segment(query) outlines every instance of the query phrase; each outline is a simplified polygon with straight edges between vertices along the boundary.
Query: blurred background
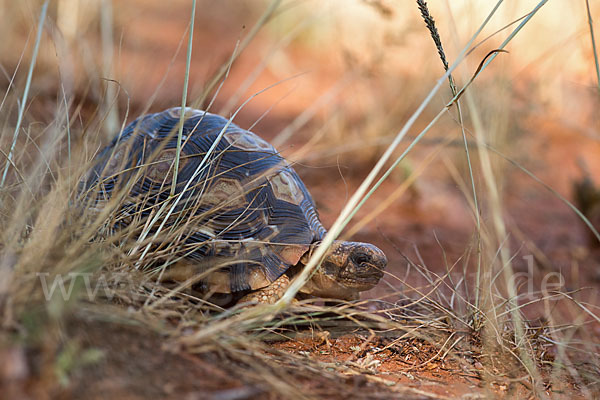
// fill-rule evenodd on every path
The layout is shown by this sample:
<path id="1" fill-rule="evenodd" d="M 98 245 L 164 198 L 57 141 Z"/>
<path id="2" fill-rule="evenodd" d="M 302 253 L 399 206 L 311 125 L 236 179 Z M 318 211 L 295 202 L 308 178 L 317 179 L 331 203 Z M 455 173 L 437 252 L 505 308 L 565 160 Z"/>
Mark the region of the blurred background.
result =
<path id="1" fill-rule="evenodd" d="M 415 2 L 376 0 L 265 1 L 259 0 L 198 0 L 194 31 L 188 103 L 229 117 L 247 100 L 234 122 L 272 141 L 294 164 L 314 196 L 325 225 L 329 226 L 391 141 L 445 71 Z M 600 178 L 600 99 L 585 2 L 553 1 L 547 3 L 471 86 L 469 90 L 480 110 L 486 143 L 505 157 L 492 154 L 492 166 L 508 231 L 507 238 L 517 271 L 528 271 L 528 256 L 535 255 L 536 271 L 561 271 L 574 289 L 599 280 L 599 258 L 586 227 L 562 201 L 513 164 L 518 163 L 568 199 L 576 200 L 574 186 L 588 173 L 597 186 Z M 86 144 L 88 158 L 137 115 L 180 105 L 184 79 L 191 0 L 55 0 L 50 5 L 23 125 L 30 130 L 29 140 L 35 142 L 52 131 L 44 128 L 56 122 L 68 106 L 72 141 Z M 419 282 L 419 274 L 412 275 L 409 261 L 439 272 L 456 263 L 468 265 L 476 230 L 468 170 L 460 127 L 455 108 L 445 114 L 371 198 L 345 231 L 357 240 L 369 240 L 387 251 L 391 273 Z M 0 0 L 0 87 L 6 95 L 2 110 L 13 124 L 32 53 L 41 1 Z M 432 1 L 429 8 L 436 21 L 450 65 L 492 9 L 492 2 L 472 0 Z M 474 43 L 479 43 L 454 72 L 459 88 L 466 84 L 488 52 L 495 50 L 537 2 L 528 0 L 503 3 Z M 483 224 L 490 219 L 469 111 L 463 108 Z M 413 139 L 452 98 L 446 83 L 408 134 Z M 398 283 L 392 278 L 378 292 L 397 291 Z M 3 127 L 2 144 L 10 143 L 13 130 Z M 593 3 L 592 18 L 600 21 L 600 7 Z M 226 78 L 219 74 L 233 58 Z M 408 139 L 399 147 L 396 156 L 409 144 Z M 401 183 L 415 179 L 406 191 Z M 462 266 L 451 273 L 461 276 Z"/>

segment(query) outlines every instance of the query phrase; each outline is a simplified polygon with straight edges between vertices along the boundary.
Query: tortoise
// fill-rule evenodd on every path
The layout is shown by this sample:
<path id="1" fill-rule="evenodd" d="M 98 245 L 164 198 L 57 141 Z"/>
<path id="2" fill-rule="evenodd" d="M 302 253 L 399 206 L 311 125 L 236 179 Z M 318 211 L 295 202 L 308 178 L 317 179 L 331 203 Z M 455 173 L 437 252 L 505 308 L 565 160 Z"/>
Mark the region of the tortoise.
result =
<path id="1" fill-rule="evenodd" d="M 94 192 L 94 208 L 100 208 L 127 183 L 126 196 L 118 208 L 113 228 L 121 229 L 135 222 L 140 226 L 147 226 L 162 205 L 168 203 L 171 214 L 166 216 L 162 231 L 168 229 L 177 233 L 155 245 L 154 253 L 166 253 L 178 246 L 179 260 L 163 270 L 162 280 L 180 282 L 200 275 L 194 288 L 214 296 L 226 296 L 232 304 L 238 302 L 274 303 L 282 296 L 294 275 L 302 269 L 327 232 L 319 220 L 315 203 L 301 179 L 290 165 L 273 146 L 252 132 L 242 129 L 222 116 L 191 108 L 185 108 L 181 150 L 174 193 L 170 193 L 173 182 L 181 107 L 139 117 L 131 123 L 101 152 L 84 180 L 87 194 Z M 380 281 L 387 263 L 386 255 L 373 244 L 335 240 L 317 271 L 299 292 L 306 296 L 345 300 L 359 299 L 359 292 L 373 288 Z M 157 233 L 157 221 L 149 231 Z"/>

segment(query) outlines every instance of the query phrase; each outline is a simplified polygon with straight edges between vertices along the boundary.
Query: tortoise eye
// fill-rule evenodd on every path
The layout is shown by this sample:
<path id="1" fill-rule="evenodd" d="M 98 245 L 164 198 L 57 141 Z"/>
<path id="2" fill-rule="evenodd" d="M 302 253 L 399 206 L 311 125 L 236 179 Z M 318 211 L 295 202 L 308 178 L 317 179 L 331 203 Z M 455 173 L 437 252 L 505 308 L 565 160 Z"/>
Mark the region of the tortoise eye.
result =
<path id="1" fill-rule="evenodd" d="M 361 253 L 357 254 L 353 254 L 352 257 L 352 261 L 356 264 L 360 266 L 363 264 L 369 263 L 371 261 L 370 257 L 367 254 Z"/>

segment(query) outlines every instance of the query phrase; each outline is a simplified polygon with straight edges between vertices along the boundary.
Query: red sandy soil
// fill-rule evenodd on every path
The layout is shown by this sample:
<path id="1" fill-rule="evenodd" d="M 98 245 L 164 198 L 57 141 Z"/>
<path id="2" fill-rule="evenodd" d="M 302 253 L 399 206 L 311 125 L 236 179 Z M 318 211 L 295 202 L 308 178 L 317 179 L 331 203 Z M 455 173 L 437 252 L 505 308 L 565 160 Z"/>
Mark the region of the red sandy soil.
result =
<path id="1" fill-rule="evenodd" d="M 3 399 L 143 399 L 154 398 L 177 399 L 275 399 L 288 397 L 273 389 L 252 370 L 260 366 L 236 361 L 220 352 L 204 352 L 198 355 L 178 350 L 171 340 L 139 325 L 77 318 L 63 326 L 59 341 L 52 343 L 52 336 L 49 332 L 44 345 L 23 351 L 22 347 L 2 347 L 0 354 L 7 362 L 0 370 Z M 439 348 L 419 339 L 396 340 L 391 338 L 354 334 L 333 338 L 323 334 L 312 337 L 309 332 L 305 337 L 269 343 L 275 351 L 288 352 L 322 362 L 326 369 L 284 366 L 294 392 L 289 392 L 289 397 L 298 397 L 298 393 L 311 398 L 345 399 L 350 398 L 364 399 L 383 398 L 425 399 L 478 398 L 500 397 L 507 398 L 528 398 L 531 389 L 524 380 L 498 376 L 505 366 L 493 366 L 505 357 L 495 355 L 487 361 L 479 356 L 440 355 Z M 70 370 L 66 381 L 59 383 L 52 374 L 57 366 L 56 352 L 75 343 L 81 353 L 91 349 L 102 354 L 99 359 Z M 559 398 L 579 398 L 576 387 L 568 381 L 563 387 L 547 387 L 547 394 Z M 342 371 L 341 376 L 327 371 Z M 273 367 L 277 368 L 277 361 L 273 358 Z"/>
<path id="2" fill-rule="evenodd" d="M 129 400 L 154 398 L 177 399 L 276 399 L 284 397 L 252 374 L 252 365 L 243 366 L 217 353 L 189 354 L 173 350 L 166 339 L 147 329 L 137 326 L 78 320 L 76 324 L 71 324 L 62 332 L 84 349 L 92 348 L 103 353 L 101 360 L 78 368 L 70 374 L 68 385 L 60 385 L 47 372 L 34 370 L 53 367 L 44 363 L 44 349 L 34 349 L 36 355 L 33 359 L 16 348 L 5 348 L 2 353 L 3 358 L 12 362 L 13 367 L 3 367 L 1 377 L 3 399 L 125 399 Z M 350 375 L 341 379 L 316 372 L 298 372 L 294 379 L 300 386 L 290 395 L 337 399 L 358 398 L 392 398 L 399 395 L 407 399 L 438 398 L 437 394 L 460 393 L 470 387 L 467 381 L 461 378 L 461 386 L 452 391 L 429 387 L 438 379 L 449 378 L 448 374 L 440 375 L 439 367 L 418 378 L 422 384 L 395 385 L 404 381 L 402 377 L 383 380 L 375 376 Z M 329 343 L 327 348 L 339 354 L 339 361 L 348 359 L 351 347 L 362 342 L 357 338 L 334 340 L 333 348 Z M 276 346 L 288 351 L 301 351 L 318 347 L 317 343 L 306 340 L 302 342 L 287 342 Z M 394 370 L 393 362 L 387 365 L 384 370 Z M 13 365 L 25 365 L 18 371 Z M 426 352 L 418 352 L 420 357 L 426 356 Z M 321 350 L 320 354 L 329 354 Z"/>

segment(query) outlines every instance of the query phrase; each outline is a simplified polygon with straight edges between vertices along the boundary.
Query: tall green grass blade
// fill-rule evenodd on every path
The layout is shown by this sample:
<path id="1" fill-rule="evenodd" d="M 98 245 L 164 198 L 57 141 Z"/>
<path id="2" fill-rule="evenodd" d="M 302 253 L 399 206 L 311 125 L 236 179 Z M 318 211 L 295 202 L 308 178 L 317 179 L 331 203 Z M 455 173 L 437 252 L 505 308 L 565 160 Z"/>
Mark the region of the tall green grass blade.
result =
<path id="1" fill-rule="evenodd" d="M 177 142 L 175 162 L 173 179 L 170 192 L 171 196 L 175 195 L 181 153 L 182 139 L 185 117 L 186 113 L 185 113 L 187 102 L 187 98 L 191 61 L 193 42 L 193 37 L 195 17 L 196 7 L 196 0 L 193 0 L 192 6 L 192 10 L 190 18 L 190 22 L 187 53 L 186 62 L 186 69 L 184 79 L 184 86 L 182 96 L 182 101 Z"/>
<path id="2" fill-rule="evenodd" d="M 47 0 L 43 4 L 38 24 L 38 29 L 31 62 L 29 68 L 25 87 L 21 103 L 19 109 L 18 117 L 9 153 L 8 154 L 0 184 L 0 190 L 4 187 L 8 171 L 12 160 L 20 129 L 23 119 L 34 70 L 40 45 L 44 22 L 46 17 L 49 1 Z"/>

